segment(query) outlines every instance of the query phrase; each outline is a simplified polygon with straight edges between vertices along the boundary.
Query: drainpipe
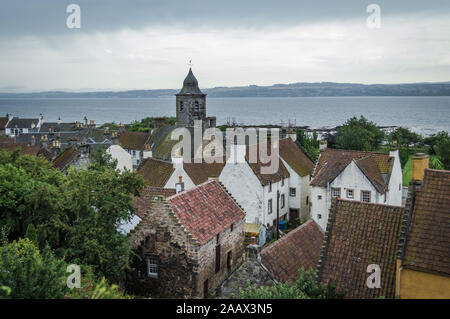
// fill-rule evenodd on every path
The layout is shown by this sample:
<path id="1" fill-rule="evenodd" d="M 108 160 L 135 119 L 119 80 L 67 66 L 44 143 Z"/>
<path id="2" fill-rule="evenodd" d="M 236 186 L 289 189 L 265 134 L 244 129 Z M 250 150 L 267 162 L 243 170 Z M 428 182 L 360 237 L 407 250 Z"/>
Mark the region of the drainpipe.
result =
<path id="1" fill-rule="evenodd" d="M 277 240 L 279 239 L 279 203 L 280 193 L 278 189 L 277 191 L 277 218 L 276 220 Z"/>
<path id="2" fill-rule="evenodd" d="M 401 272 L 403 268 L 401 265 L 398 270 L 398 279 L 397 290 L 398 294 L 397 292 L 397 297 L 400 298 L 400 294 L 401 280 Z"/>

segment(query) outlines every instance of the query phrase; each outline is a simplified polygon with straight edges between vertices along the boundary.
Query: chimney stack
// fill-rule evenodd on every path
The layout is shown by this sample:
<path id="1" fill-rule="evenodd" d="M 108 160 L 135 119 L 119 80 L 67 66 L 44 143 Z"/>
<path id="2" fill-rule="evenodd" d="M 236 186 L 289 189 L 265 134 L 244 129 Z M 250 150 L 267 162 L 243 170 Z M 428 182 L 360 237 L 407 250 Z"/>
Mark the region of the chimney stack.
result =
<path id="1" fill-rule="evenodd" d="M 179 183 L 178 183 L 175 185 L 176 193 L 177 194 L 183 191 L 184 191 L 184 184 L 182 180 L 182 176 L 179 176 Z"/>
<path id="2" fill-rule="evenodd" d="M 415 181 L 423 181 L 425 169 L 429 168 L 429 157 L 427 154 L 423 153 L 418 153 L 412 157 L 412 180 Z"/>

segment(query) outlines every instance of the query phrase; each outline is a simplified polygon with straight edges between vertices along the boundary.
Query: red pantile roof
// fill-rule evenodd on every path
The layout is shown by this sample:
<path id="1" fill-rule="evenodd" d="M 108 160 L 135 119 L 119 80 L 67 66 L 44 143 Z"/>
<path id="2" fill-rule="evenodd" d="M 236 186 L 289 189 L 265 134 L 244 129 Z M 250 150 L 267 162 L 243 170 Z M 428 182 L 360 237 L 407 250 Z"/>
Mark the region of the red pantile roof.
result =
<path id="1" fill-rule="evenodd" d="M 260 181 L 263 186 L 267 186 L 270 182 L 275 183 L 281 181 L 282 177 L 287 178 L 290 176 L 289 172 L 280 159 L 277 157 L 278 164 L 278 168 L 276 172 L 269 174 L 261 174 L 261 168 L 265 167 L 269 168 L 271 165 L 269 161 L 271 156 L 271 148 L 270 144 L 258 144 L 246 147 L 246 160 L 253 172 Z M 256 162 L 251 162 L 253 160 L 250 154 L 256 154 Z M 264 152 L 267 154 L 264 156 Z M 269 163 L 262 163 L 267 162 Z"/>
<path id="2" fill-rule="evenodd" d="M 174 168 L 172 163 L 152 158 L 146 158 L 138 168 L 138 173 L 144 177 L 145 184 L 149 186 L 159 187 L 163 187 L 173 172 Z"/>
<path id="3" fill-rule="evenodd" d="M 412 218 L 406 240 L 402 266 L 407 268 L 450 276 L 450 171 L 425 169 L 424 183 L 422 188 L 416 190 Z"/>
<path id="4" fill-rule="evenodd" d="M 395 293 L 396 263 L 396 254 L 401 232 L 401 226 L 404 215 L 404 208 L 400 207 L 338 199 L 333 199 L 325 238 L 318 269 L 319 280 L 323 283 L 328 283 L 330 278 L 335 278 L 339 289 L 347 290 L 346 298 L 375 298 L 383 296 L 387 298 L 393 298 Z M 366 286 L 367 278 L 371 275 L 367 271 L 367 267 L 373 264 L 379 265 L 381 270 L 381 289 L 371 289 Z"/>
<path id="5" fill-rule="evenodd" d="M 151 135 L 152 134 L 141 132 L 124 131 L 120 134 L 119 139 L 119 143 L 124 149 L 133 150 L 140 150 L 138 151 L 144 150 L 146 143 L 147 145 Z"/>
<path id="6" fill-rule="evenodd" d="M 303 267 L 305 270 L 310 269 L 315 269 L 318 263 L 324 238 L 324 234 L 320 227 L 312 220 L 310 220 L 297 228 L 291 231 L 286 235 L 261 251 L 261 263 L 267 268 L 271 275 L 275 280 L 284 282 L 289 281 L 293 283 L 298 279 L 298 270 Z"/>
<path id="7" fill-rule="evenodd" d="M 371 152 L 354 151 L 335 149 L 327 149 L 320 155 L 313 173 L 314 177 L 310 184 L 313 186 L 326 187 L 328 183 L 333 181 L 352 161 L 354 161 L 379 192 L 384 193 L 388 183 L 392 170 L 393 158 L 386 154 Z"/>
<path id="8" fill-rule="evenodd" d="M 41 145 L 37 144 L 34 146 L 32 146 L 25 142 L 22 142 L 18 143 L 14 142 L 14 139 L 8 138 L 0 140 L 0 151 L 2 150 L 6 150 L 12 152 L 16 150 L 19 150 L 20 154 L 23 155 L 38 155 L 38 154 L 40 150 L 40 146 Z"/>
<path id="9" fill-rule="evenodd" d="M 168 198 L 167 201 L 177 216 L 188 232 L 192 234 L 198 241 L 202 245 L 206 243 L 231 225 L 245 218 L 245 213 L 219 183 L 213 179 L 189 190 L 181 192 Z"/>
<path id="10" fill-rule="evenodd" d="M 312 174 L 314 163 L 310 157 L 305 153 L 303 149 L 299 146 L 290 138 L 286 138 L 279 141 L 279 149 L 280 155 L 285 162 L 299 175 L 303 177 L 304 176 Z"/>
<path id="11" fill-rule="evenodd" d="M 183 163 L 183 167 L 185 171 L 196 185 L 200 184 L 207 181 L 211 177 L 219 177 L 219 176 L 227 160 L 223 158 L 222 163 L 205 163 L 207 162 L 199 163 Z"/>

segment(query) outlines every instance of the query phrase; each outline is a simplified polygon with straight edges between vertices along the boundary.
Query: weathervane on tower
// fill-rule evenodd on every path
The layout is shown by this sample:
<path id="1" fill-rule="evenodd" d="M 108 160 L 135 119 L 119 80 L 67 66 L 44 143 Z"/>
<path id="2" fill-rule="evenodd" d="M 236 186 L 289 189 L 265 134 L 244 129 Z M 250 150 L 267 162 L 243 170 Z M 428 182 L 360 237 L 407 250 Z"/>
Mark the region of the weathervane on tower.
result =
<path id="1" fill-rule="evenodd" d="M 189 60 L 188 66 L 191 68 L 193 65 L 192 60 Z"/>

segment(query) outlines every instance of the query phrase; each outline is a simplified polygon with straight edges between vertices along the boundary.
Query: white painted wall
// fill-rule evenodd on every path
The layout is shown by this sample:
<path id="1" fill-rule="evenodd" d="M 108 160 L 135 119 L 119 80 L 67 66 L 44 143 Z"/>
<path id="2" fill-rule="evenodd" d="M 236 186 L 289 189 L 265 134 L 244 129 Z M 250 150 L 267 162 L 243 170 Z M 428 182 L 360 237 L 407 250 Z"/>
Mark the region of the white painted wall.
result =
<path id="1" fill-rule="evenodd" d="M 219 179 L 246 213 L 246 223 L 263 223 L 263 206 L 265 206 L 263 188 L 260 182 L 246 162 L 242 163 L 233 163 L 228 161 L 225 165 L 219 177 Z"/>
<path id="2" fill-rule="evenodd" d="M 111 154 L 112 158 L 117 160 L 117 167 L 120 171 L 124 171 L 125 168 L 131 171 L 133 171 L 133 163 L 132 156 L 125 150 L 119 145 L 111 145 L 107 150 L 106 152 L 110 154 Z"/>
<path id="3" fill-rule="evenodd" d="M 174 189 L 176 184 L 179 183 L 179 178 L 181 175 L 184 185 L 184 190 L 188 190 L 196 186 L 192 180 L 189 176 L 185 171 L 183 167 L 183 157 L 172 157 L 172 162 L 174 166 L 174 171 L 164 186 L 164 188 L 170 188 Z"/>
<path id="4" fill-rule="evenodd" d="M 356 164 L 353 160 L 328 186 L 327 188 L 316 187 L 312 187 L 311 196 L 312 205 L 311 207 L 312 217 L 325 231 L 328 219 L 329 211 L 331 204 L 331 188 L 341 188 L 341 198 L 349 200 L 362 201 L 361 195 L 361 191 L 371 191 L 371 202 L 373 203 L 388 204 L 385 201 L 385 195 L 380 194 L 373 185 Z M 347 189 L 353 189 L 354 198 L 347 198 Z M 319 195 L 323 196 L 321 200 L 317 199 Z M 322 218 L 318 218 L 320 214 Z"/>
<path id="5" fill-rule="evenodd" d="M 390 179 L 389 184 L 389 190 L 387 196 L 387 202 L 389 205 L 400 206 L 402 205 L 402 172 L 401 165 L 399 157 L 399 153 L 397 149 L 396 151 L 390 151 L 390 156 L 394 157 L 394 162 Z"/>

